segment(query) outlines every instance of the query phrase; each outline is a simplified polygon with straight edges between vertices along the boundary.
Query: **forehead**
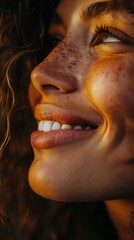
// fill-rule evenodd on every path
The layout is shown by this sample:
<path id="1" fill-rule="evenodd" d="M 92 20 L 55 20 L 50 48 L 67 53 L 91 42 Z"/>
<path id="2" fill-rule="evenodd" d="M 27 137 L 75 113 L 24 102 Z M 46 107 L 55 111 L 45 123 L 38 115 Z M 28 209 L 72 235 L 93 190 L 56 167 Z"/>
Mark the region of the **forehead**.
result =
<path id="1" fill-rule="evenodd" d="M 86 9 L 93 4 L 98 3 L 103 3 L 101 2 L 106 3 L 111 2 L 111 0 L 105 0 L 107 1 L 103 0 L 74 0 L 76 1 L 68 0 L 60 0 L 60 2 L 56 10 L 56 12 L 58 12 L 59 13 L 61 18 L 64 19 L 65 22 L 69 22 L 70 20 L 70 16 L 76 12 L 79 14 L 81 14 L 81 12 L 82 12 Z"/>
<path id="2" fill-rule="evenodd" d="M 74 9 L 85 8 L 89 6 L 94 3 L 99 2 L 111 2 L 111 0 L 74 0 L 76 1 L 68 0 L 60 0 L 60 1 L 59 5 L 57 9 L 60 10 L 62 9 L 62 12 L 65 7 L 65 11 L 66 11 L 71 8 L 74 10 Z"/>
<path id="3" fill-rule="evenodd" d="M 124 0 L 76 0 L 75 1 L 69 0 L 61 0 L 56 10 L 60 15 L 62 20 L 63 19 L 69 23 L 72 15 L 75 13 L 79 15 L 83 16 L 84 21 L 86 20 L 86 16 L 87 16 L 87 20 L 90 18 L 94 18 L 106 15 L 106 14 L 110 14 L 114 12 L 114 17 L 115 15 L 115 11 L 117 15 L 119 14 L 123 15 L 123 17 L 122 22 L 127 21 L 128 24 L 133 23 L 134 25 L 134 15 L 133 6 L 134 0 L 128 0 L 130 1 L 126 4 L 122 4 Z M 127 20 L 125 15 L 125 19 L 124 17 L 124 11 L 127 15 Z M 113 2 L 115 3 L 115 1 L 116 1 L 117 5 L 114 5 Z M 120 1 L 120 5 L 119 3 Z"/>

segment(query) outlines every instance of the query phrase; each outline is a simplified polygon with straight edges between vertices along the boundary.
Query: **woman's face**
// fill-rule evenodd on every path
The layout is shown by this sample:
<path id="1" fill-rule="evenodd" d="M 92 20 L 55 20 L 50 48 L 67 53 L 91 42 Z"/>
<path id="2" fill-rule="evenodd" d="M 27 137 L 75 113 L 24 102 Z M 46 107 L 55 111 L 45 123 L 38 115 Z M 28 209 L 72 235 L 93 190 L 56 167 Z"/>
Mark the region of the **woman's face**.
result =
<path id="1" fill-rule="evenodd" d="M 29 172 L 29 182 L 34 191 L 47 198 L 63 201 L 78 201 L 101 200 L 132 197 L 134 193 L 134 80 L 134 19 L 132 15 L 124 9 L 115 10 L 111 5 L 111 1 L 91 0 L 62 0 L 54 13 L 49 29 L 49 50 L 52 50 L 46 59 L 37 66 L 33 71 L 31 77 L 32 81 L 29 92 L 30 100 L 35 113 L 35 117 L 38 123 L 38 130 L 33 133 L 30 140 L 34 150 L 34 160 Z"/>

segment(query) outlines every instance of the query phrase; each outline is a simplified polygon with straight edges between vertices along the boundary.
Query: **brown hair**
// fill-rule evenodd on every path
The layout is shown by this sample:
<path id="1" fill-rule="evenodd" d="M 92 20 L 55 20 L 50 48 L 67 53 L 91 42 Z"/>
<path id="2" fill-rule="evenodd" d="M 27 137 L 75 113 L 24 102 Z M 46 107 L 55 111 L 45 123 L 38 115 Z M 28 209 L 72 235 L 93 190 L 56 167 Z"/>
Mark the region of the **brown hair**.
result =
<path id="1" fill-rule="evenodd" d="M 40 198 L 31 191 L 28 185 L 27 179 L 28 169 L 31 163 L 33 154 L 29 142 L 30 136 L 30 132 L 35 128 L 35 124 L 32 112 L 28 102 L 28 89 L 31 70 L 36 63 L 39 54 L 40 42 L 39 36 L 40 30 L 39 26 L 41 21 L 39 12 L 40 12 L 38 1 L 5 1 L 5 0 L 0 2 L 0 73 L 0 87 L 2 94 L 0 105 L 0 120 L 1 118 L 0 131 L 1 152 L 0 161 L 0 236 L 3 239 L 30 239 L 30 236 L 34 233 L 30 230 L 37 225 L 36 217 L 38 218 L 41 206 Z M 32 206 L 35 199 L 36 200 L 33 208 Z"/>

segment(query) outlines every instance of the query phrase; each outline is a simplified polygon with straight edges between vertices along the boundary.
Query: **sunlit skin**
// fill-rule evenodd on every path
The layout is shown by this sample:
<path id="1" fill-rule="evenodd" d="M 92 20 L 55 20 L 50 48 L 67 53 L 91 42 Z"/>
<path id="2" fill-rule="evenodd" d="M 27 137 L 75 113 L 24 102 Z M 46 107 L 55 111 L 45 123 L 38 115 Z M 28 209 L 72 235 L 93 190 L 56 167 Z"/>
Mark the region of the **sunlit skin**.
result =
<path id="1" fill-rule="evenodd" d="M 86 122 L 92 125 L 94 129 L 84 130 L 79 136 L 73 137 L 71 131 L 63 130 L 58 133 L 59 129 L 55 133 L 58 139 L 63 136 L 69 134 L 70 136 L 68 141 L 56 140 L 54 137 L 55 144 L 50 145 L 46 143 L 42 142 L 43 137 L 49 139 L 51 131 L 35 140 L 31 137 L 31 142 L 34 149 L 34 160 L 29 172 L 29 182 L 34 191 L 44 197 L 60 201 L 82 201 L 115 199 L 133 197 L 134 191 L 134 127 L 134 39 L 133 17 L 127 11 L 123 10 L 106 12 L 99 16 L 88 16 L 88 20 L 81 17 L 81 12 L 86 10 L 93 2 L 101 2 L 103 1 L 81 0 L 74 1 L 70 0 L 61 0 L 56 12 L 62 21 L 56 22 L 52 22 L 49 29 L 49 35 L 58 38 L 59 42 L 44 61 L 39 64 L 33 71 L 31 75 L 32 82 L 29 91 L 29 95 L 32 107 L 34 110 L 37 121 L 42 120 L 52 120 L 52 115 L 56 116 L 54 120 L 68 124 L 72 124 L 72 117 L 77 119 L 82 118 Z"/>

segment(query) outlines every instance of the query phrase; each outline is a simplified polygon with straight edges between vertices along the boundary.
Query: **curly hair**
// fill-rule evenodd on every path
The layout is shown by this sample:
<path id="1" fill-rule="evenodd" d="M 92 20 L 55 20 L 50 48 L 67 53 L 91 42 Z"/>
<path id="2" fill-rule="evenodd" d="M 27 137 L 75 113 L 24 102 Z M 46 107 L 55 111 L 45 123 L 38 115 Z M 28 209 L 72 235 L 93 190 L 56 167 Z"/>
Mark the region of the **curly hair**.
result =
<path id="1" fill-rule="evenodd" d="M 44 9 L 40 8 L 41 4 L 41 1 L 6 1 L 4 0 L 0 2 L 0 73 L 1 71 L 0 80 L 1 97 L 0 108 L 0 117 L 1 121 L 0 130 L 0 142 L 1 146 L 0 157 L 0 235 L 1 239 L 30 239 L 30 237 L 33 233 L 31 229 L 35 228 L 41 207 L 41 202 L 40 197 L 36 196 L 30 189 L 27 182 L 28 169 L 32 161 L 33 153 L 29 141 L 31 131 L 35 128 L 35 124 L 30 106 L 28 100 L 28 89 L 31 70 L 39 59 L 39 49 L 41 49 L 40 33 L 42 25 L 42 18 Z M 34 200 L 37 202 L 32 207 Z"/>
<path id="2" fill-rule="evenodd" d="M 58 203 L 43 199 L 31 191 L 27 180 L 28 170 L 33 158 L 33 153 L 29 141 L 31 133 L 36 126 L 28 99 L 28 89 L 30 78 L 30 73 L 34 66 L 44 58 L 46 54 L 45 43 L 45 38 L 51 15 L 58 1 L 54 0 L 50 1 L 40 0 L 0 0 L 0 91 L 0 117 L 1 121 L 0 128 L 0 239 L 5 240 L 44 240 L 85 240 L 89 239 L 94 240 L 117 239 L 117 234 L 109 219 L 103 203 L 82 203 L 76 204 Z M 128 0 L 114 0 L 113 2 L 119 6 L 117 3 L 128 4 Z"/>

